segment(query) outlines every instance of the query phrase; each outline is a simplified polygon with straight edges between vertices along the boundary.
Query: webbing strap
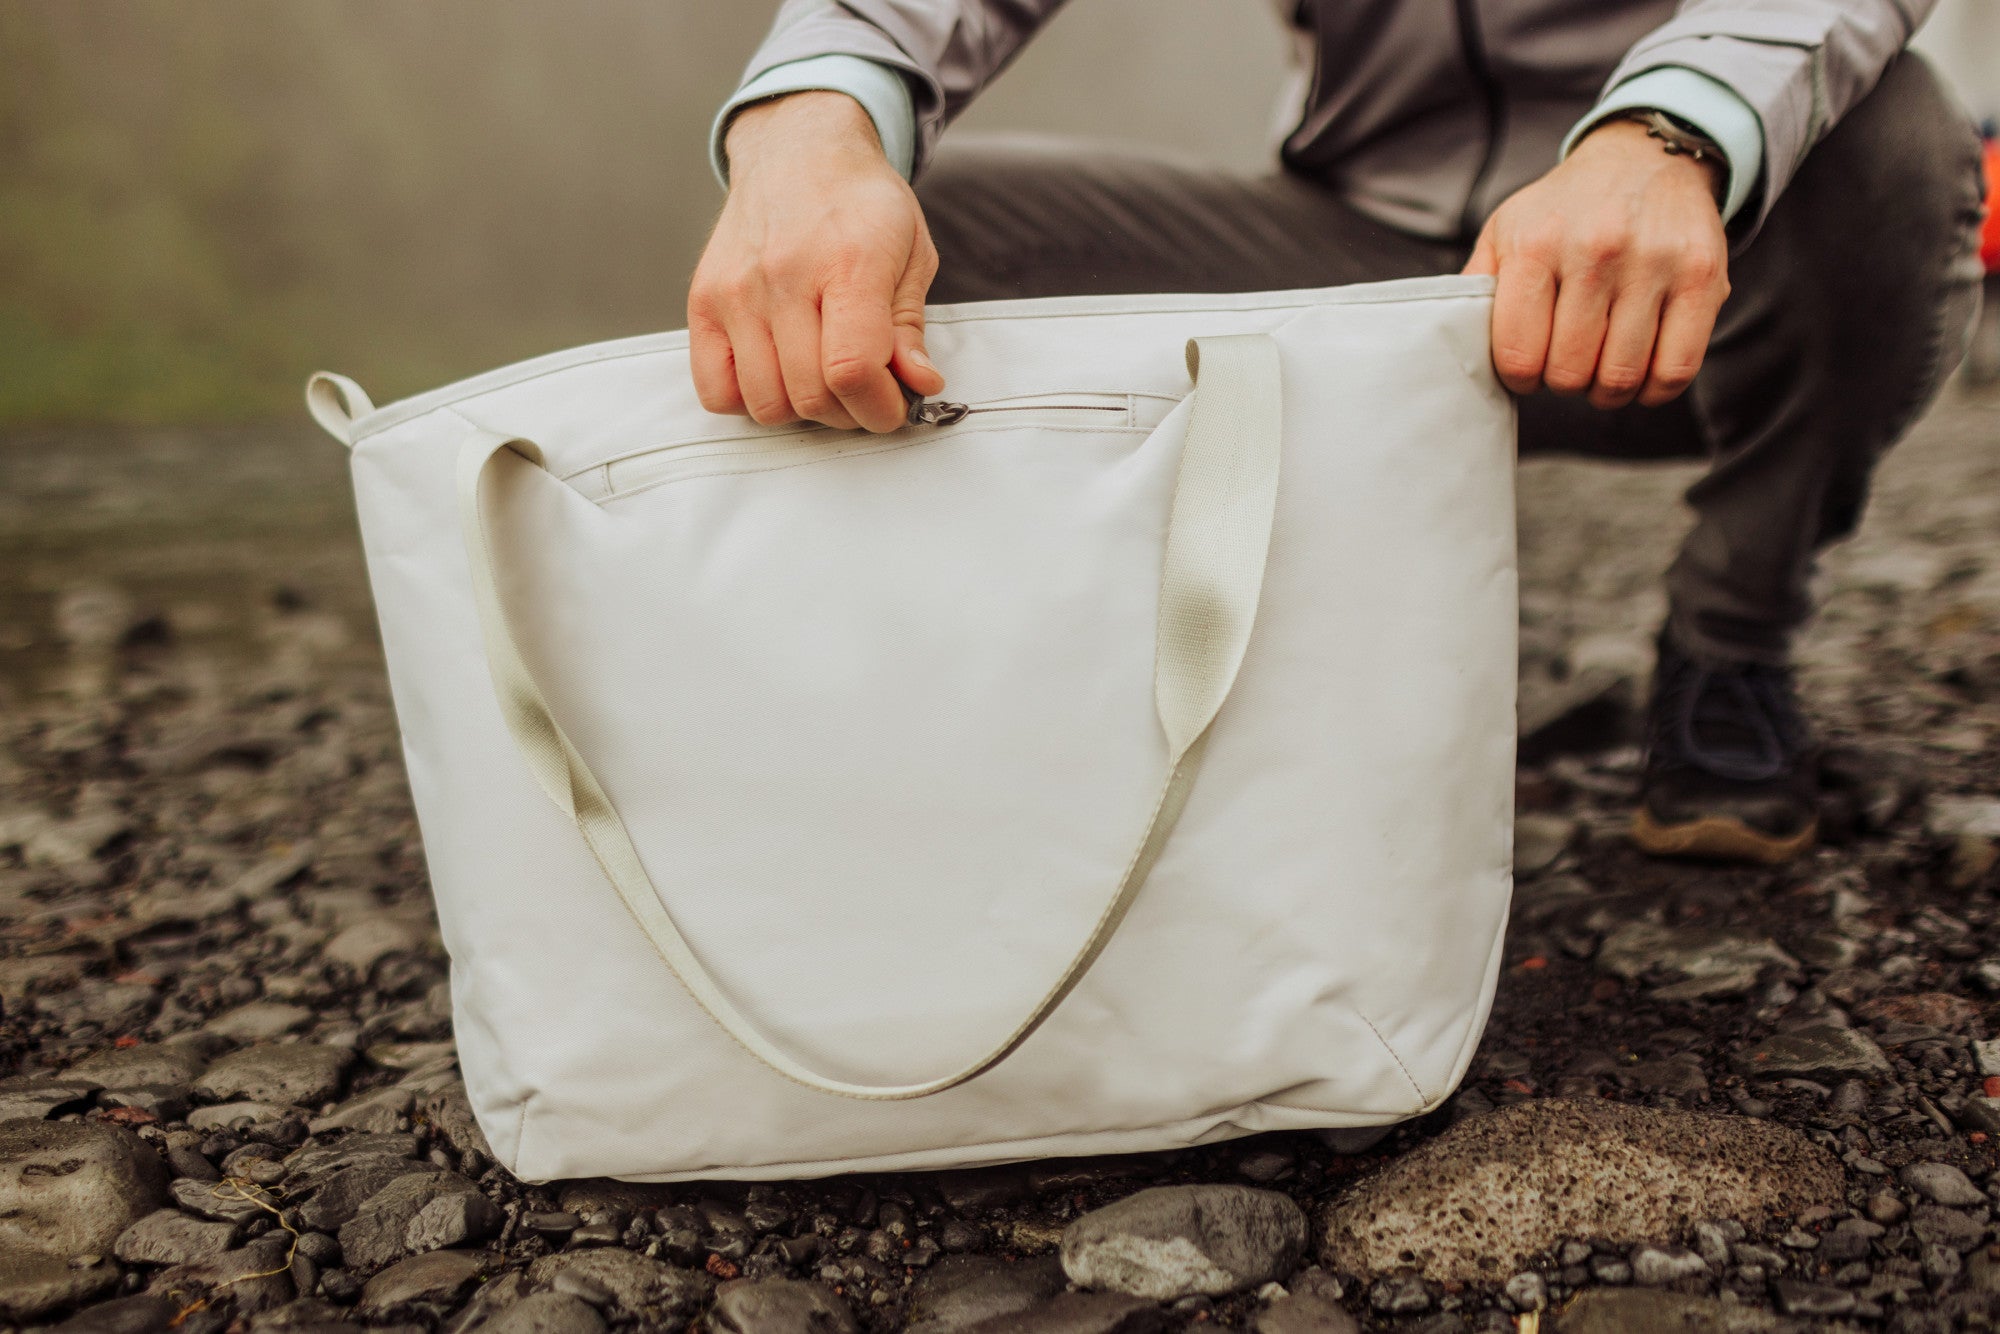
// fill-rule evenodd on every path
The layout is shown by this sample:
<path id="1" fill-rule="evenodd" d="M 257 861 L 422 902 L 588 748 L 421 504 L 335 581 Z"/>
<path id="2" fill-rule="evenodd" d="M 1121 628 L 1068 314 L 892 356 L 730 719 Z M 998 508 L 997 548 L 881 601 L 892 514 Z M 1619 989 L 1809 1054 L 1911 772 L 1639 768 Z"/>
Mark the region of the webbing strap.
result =
<path id="1" fill-rule="evenodd" d="M 1118 885 L 1085 940 L 1029 1014 L 987 1053 L 955 1072 L 912 1084 L 879 1086 L 838 1080 L 819 1073 L 775 1044 L 731 1001 L 687 942 L 664 906 L 613 803 L 561 726 L 520 653 L 497 582 L 482 494 L 486 482 L 505 468 L 540 468 L 543 454 L 531 443 L 480 429 L 460 447 L 457 474 L 460 515 L 490 672 L 502 713 L 523 758 L 553 803 L 574 822 L 601 869 L 672 972 L 701 1007 L 748 1052 L 785 1077 L 827 1093 L 868 1100 L 906 1100 L 941 1092 L 980 1075 L 1016 1051 L 1074 989 L 1107 946 L 1160 855 L 1185 805 L 1200 763 L 1208 727 L 1234 684 L 1257 611 L 1275 506 L 1282 434 L 1278 353 L 1267 334 L 1194 339 L 1188 346 L 1189 369 L 1198 381 L 1166 534 L 1157 634 L 1155 696 L 1169 755 L 1168 770 L 1148 823 Z"/>

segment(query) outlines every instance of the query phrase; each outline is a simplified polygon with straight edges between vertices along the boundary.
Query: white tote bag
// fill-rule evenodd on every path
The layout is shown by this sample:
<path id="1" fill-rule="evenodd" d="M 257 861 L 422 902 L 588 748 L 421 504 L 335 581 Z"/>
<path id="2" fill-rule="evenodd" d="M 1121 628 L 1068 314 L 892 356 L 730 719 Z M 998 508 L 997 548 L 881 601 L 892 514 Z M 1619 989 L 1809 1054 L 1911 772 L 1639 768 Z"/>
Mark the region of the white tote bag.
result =
<path id="1" fill-rule="evenodd" d="M 1437 1106 L 1464 1074 L 1491 1001 L 1510 891 L 1516 615 L 1512 404 L 1488 366 L 1489 280 L 1445 277 L 1319 291 L 1039 300 L 933 308 L 927 342 L 954 400 L 890 436 L 710 416 L 697 405 L 683 332 L 618 341 L 538 359 L 377 410 L 350 380 L 316 375 L 307 394 L 317 420 L 348 445 L 390 676 L 452 971 L 457 1043 L 474 1111 L 499 1157 L 520 1177 L 773 1178 L 1182 1147 L 1260 1131 L 1387 1124 Z"/>

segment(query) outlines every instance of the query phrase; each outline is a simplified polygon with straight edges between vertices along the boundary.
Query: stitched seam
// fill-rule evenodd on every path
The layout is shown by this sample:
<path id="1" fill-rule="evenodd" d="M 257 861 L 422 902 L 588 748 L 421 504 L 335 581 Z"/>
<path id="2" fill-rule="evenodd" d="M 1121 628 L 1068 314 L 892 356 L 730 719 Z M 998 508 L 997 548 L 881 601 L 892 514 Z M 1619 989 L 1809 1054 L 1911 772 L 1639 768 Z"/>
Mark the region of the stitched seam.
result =
<path id="1" fill-rule="evenodd" d="M 927 443 L 947 443 L 943 441 L 908 440 L 871 449 L 845 451 L 783 463 L 754 467 L 742 467 L 692 473 L 678 477 L 665 478 L 609 493 L 594 500 L 600 506 L 672 485 L 718 477 L 741 476 L 822 465 L 848 459 L 870 457 L 915 447 Z M 1150 433 L 1155 427 L 1108 425 L 1099 427 L 1070 427 L 1034 426 L 1036 430 L 1101 435 Z M 1031 424 L 1023 423 L 1017 426 L 996 426 L 954 431 L 952 439 L 962 439 L 968 435 L 1010 430 L 1030 429 Z"/>
<path id="2" fill-rule="evenodd" d="M 1429 1096 L 1418 1082 L 1408 1067 L 1374 1022 L 1357 1007 L 1353 1012 L 1361 1019 L 1392 1059 L 1417 1096 L 1419 1109 L 1430 1101 Z"/>

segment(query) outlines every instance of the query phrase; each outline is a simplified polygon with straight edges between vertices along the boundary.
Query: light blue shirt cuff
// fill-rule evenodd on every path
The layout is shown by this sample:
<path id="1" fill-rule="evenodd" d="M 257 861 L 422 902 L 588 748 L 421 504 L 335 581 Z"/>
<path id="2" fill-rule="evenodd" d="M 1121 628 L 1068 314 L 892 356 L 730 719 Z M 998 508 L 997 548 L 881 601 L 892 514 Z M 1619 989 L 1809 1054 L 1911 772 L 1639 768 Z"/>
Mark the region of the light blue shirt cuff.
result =
<path id="1" fill-rule="evenodd" d="M 711 166 L 725 187 L 728 183 L 727 164 L 723 149 L 724 134 L 734 112 L 751 103 L 786 93 L 814 90 L 838 91 L 852 97 L 869 113 L 888 161 L 907 179 L 912 171 L 916 136 L 916 121 L 912 94 L 902 74 L 891 66 L 858 56 L 831 53 L 784 63 L 765 70 L 740 88 L 720 110 L 713 125 L 710 141 Z"/>
<path id="2" fill-rule="evenodd" d="M 1725 224 L 1740 210 L 1751 195 L 1762 170 L 1764 151 L 1762 123 L 1750 104 L 1726 84 L 1696 70 L 1679 66 L 1664 66 L 1645 71 L 1616 85 L 1570 132 L 1562 146 L 1562 156 L 1567 157 L 1579 139 L 1613 113 L 1634 108 L 1653 108 L 1689 123 L 1721 148 L 1729 176 L 1721 211 Z"/>

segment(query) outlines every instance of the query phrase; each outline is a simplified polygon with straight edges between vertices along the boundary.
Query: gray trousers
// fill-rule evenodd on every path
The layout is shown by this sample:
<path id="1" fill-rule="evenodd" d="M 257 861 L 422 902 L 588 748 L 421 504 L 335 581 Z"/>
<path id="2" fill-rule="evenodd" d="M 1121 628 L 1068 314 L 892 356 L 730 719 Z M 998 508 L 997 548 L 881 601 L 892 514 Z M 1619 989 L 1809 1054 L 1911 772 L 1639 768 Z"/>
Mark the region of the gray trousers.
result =
<path id="1" fill-rule="evenodd" d="M 1780 662 L 1811 609 L 1809 582 L 1817 551 L 1857 525 L 1874 463 L 1907 430 L 1964 352 L 1979 300 L 1980 148 L 1971 126 L 1926 64 L 1906 54 L 1813 151 L 1758 233 L 1731 256 L 1732 292 L 1721 312 L 1702 371 L 1688 394 L 1663 407 L 1597 411 L 1582 400 L 1541 393 L 1520 400 L 1521 449 L 1640 460 L 1700 456 L 1712 465 L 1686 495 L 1697 520 L 1668 575 L 1672 632 L 1687 650 L 1714 657 Z M 942 262 L 930 299 L 943 302 L 1073 294 L 1249 291 L 1334 285 L 1458 271 L 1471 244 L 1406 235 L 1357 213 L 1328 188 L 1285 172 L 1249 178 L 1125 152 L 1047 144 L 948 148 L 917 186 Z"/>

